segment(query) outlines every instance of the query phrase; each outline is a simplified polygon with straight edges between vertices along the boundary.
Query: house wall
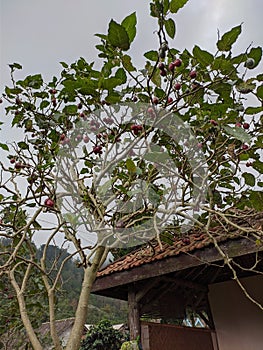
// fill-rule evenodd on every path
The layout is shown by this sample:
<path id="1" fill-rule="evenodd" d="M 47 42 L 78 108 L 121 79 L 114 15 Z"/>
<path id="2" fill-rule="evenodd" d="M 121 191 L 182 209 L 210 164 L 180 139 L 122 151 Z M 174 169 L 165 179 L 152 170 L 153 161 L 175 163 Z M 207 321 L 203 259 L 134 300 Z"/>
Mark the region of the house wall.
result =
<path id="1" fill-rule="evenodd" d="M 214 284 L 209 286 L 209 299 L 215 325 L 219 349 L 220 350 L 262 350 L 263 346 L 263 310 L 251 302 L 245 295 L 235 281 L 230 281 Z M 263 276 L 255 276 L 246 278 L 240 280 L 250 295 L 263 305 Z"/>

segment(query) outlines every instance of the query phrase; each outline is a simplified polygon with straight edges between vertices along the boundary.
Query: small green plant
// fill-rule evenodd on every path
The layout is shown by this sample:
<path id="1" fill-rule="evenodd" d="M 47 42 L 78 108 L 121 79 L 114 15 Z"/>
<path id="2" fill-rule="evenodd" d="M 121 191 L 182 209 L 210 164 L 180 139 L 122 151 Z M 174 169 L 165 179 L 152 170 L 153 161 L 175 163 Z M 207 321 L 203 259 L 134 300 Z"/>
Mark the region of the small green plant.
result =
<path id="1" fill-rule="evenodd" d="M 107 320 L 102 320 L 96 325 L 91 328 L 88 332 L 86 338 L 82 343 L 80 350 L 119 350 L 123 341 L 125 341 L 125 336 L 118 331 L 113 328 L 111 322 Z"/>
<path id="2" fill-rule="evenodd" d="M 139 350 L 138 344 L 137 341 L 133 340 L 135 341 L 127 341 L 122 344 L 121 349 L 122 350 Z"/>

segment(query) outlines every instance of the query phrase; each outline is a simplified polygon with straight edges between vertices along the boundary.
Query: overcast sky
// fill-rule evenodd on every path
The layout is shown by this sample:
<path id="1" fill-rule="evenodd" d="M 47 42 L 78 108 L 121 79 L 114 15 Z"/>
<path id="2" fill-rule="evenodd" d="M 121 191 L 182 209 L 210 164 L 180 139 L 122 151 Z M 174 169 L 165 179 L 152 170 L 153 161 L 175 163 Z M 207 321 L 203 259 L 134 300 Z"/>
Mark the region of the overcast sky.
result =
<path id="1" fill-rule="evenodd" d="M 149 16 L 149 1 L 143 0 L 42 0 L 0 0 L 0 91 L 2 92 L 5 85 L 10 85 L 9 70 L 8 64 L 17 62 L 23 65 L 23 71 L 19 71 L 16 77 L 20 79 L 29 74 L 41 73 L 45 79 L 50 79 L 54 75 L 59 75 L 61 67 L 59 62 L 64 61 L 70 64 L 82 56 L 89 62 L 93 61 L 98 62 L 95 46 L 99 42 L 99 38 L 95 37 L 94 33 L 106 33 L 110 19 L 112 18 L 119 22 L 126 16 L 136 10 L 138 20 L 136 41 L 132 44 L 131 53 L 135 65 L 141 68 L 144 62 L 143 53 L 152 49 L 158 49 L 158 41 L 154 32 L 156 28 L 156 20 Z M 175 39 L 170 41 L 170 46 L 183 50 L 185 48 L 192 49 L 195 44 L 206 50 L 215 51 L 215 43 L 217 39 L 217 29 L 221 34 L 244 21 L 243 32 L 235 48 L 236 52 L 244 50 L 253 42 L 253 46 L 263 46 L 262 16 L 263 12 L 263 0 L 189 0 L 187 4 L 173 17 L 176 21 L 177 33 Z M 9 141 L 16 132 L 0 132 L 0 142 Z M 1 120 L 4 113 L 2 104 L 0 108 Z M 262 64 L 257 70 L 263 71 Z"/>
<path id="2" fill-rule="evenodd" d="M 9 84 L 9 78 L 8 63 L 18 62 L 23 65 L 23 71 L 19 74 L 24 75 L 35 73 L 42 73 L 46 79 L 59 73 L 60 66 L 58 61 L 65 61 L 71 63 L 81 56 L 85 57 L 89 61 L 96 60 L 97 51 L 93 46 L 100 41 L 93 34 L 98 33 L 106 33 L 111 17 L 120 22 L 127 14 L 137 11 L 138 21 L 137 29 L 138 35 L 132 47 L 132 52 L 136 64 L 143 65 L 143 53 L 158 46 L 156 36 L 153 32 L 156 28 L 156 21 L 149 16 L 149 1 L 143 0 L 73 0 L 0 0 L 1 48 L 0 86 L 2 91 L 4 85 Z M 171 45 L 180 49 L 186 48 L 190 49 L 196 44 L 205 49 L 214 50 L 217 37 L 217 28 L 221 33 L 244 21 L 243 34 L 240 39 L 236 49 L 244 50 L 253 40 L 255 47 L 263 44 L 262 18 L 263 12 L 263 0 L 189 0 L 185 7 L 179 11 L 177 15 L 173 15 L 177 26 L 177 34 Z"/>

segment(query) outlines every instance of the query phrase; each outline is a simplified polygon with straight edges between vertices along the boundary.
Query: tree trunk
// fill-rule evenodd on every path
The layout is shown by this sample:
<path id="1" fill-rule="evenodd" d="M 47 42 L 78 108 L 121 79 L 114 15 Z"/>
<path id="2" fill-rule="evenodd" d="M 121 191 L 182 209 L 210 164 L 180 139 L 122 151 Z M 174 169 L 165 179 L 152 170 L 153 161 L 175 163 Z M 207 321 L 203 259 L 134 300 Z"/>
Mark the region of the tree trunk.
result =
<path id="1" fill-rule="evenodd" d="M 62 348 L 58 334 L 56 329 L 55 310 L 55 301 L 54 290 L 52 289 L 48 291 L 49 305 L 50 324 L 50 332 L 53 343 L 55 350 L 62 350 Z"/>
<path id="2" fill-rule="evenodd" d="M 91 266 L 89 266 L 85 269 L 83 282 L 77 309 L 75 315 L 75 321 L 65 350 L 79 350 L 80 345 L 84 327 L 86 320 L 88 308 L 88 304 L 89 298 L 93 283 L 96 277 L 97 272 L 100 266 L 101 266 L 103 254 L 105 250 L 105 247 L 98 247 L 95 253 L 94 259 L 92 262 Z"/>
<path id="3" fill-rule="evenodd" d="M 24 291 L 27 280 L 29 276 L 30 268 L 31 270 L 31 265 L 29 265 L 26 272 L 23 280 L 22 287 L 19 286 L 15 278 L 15 268 L 10 271 L 9 274 L 9 278 L 12 285 L 16 292 L 18 304 L 22 322 L 23 322 L 26 331 L 29 339 L 34 349 L 35 350 L 43 350 L 43 348 L 41 344 L 38 339 L 27 312 L 26 305 L 24 297 Z"/>
<path id="4" fill-rule="evenodd" d="M 18 300 L 21 317 L 22 320 L 28 336 L 31 343 L 34 349 L 35 350 L 43 350 L 43 348 L 37 337 L 27 313 L 25 305 L 24 297 L 21 293 L 20 296 L 18 293 L 17 298 Z"/>

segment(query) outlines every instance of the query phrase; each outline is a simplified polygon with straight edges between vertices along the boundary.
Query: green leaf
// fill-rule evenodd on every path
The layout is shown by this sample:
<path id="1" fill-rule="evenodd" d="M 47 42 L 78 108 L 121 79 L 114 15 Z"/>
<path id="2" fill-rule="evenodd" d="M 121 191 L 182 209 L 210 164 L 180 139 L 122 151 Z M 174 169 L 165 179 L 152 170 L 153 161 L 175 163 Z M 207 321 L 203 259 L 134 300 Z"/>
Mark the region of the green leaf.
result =
<path id="1" fill-rule="evenodd" d="M 239 127 L 231 127 L 227 125 L 223 126 L 223 127 L 228 135 L 230 135 L 244 143 L 250 143 L 251 141 L 251 136 L 243 129 Z"/>
<path id="2" fill-rule="evenodd" d="M 37 203 L 33 203 L 35 202 L 31 203 L 29 203 L 28 202 L 27 207 L 33 208 L 31 207 L 36 207 Z"/>
<path id="3" fill-rule="evenodd" d="M 111 103 L 109 104 L 114 104 L 120 102 L 121 98 L 121 96 L 119 92 L 117 91 L 109 91 L 108 96 L 105 98 L 106 102 Z"/>
<path id="4" fill-rule="evenodd" d="M 161 77 L 158 71 L 156 70 L 154 70 L 154 72 L 151 78 L 151 80 L 157 87 L 161 87 Z"/>
<path id="5" fill-rule="evenodd" d="M 18 142 L 18 147 L 21 149 L 25 150 L 29 149 L 29 147 L 27 143 L 22 141 L 20 142 Z"/>
<path id="6" fill-rule="evenodd" d="M 163 3 L 163 11 L 164 15 L 166 15 L 169 9 L 169 0 L 164 0 Z"/>
<path id="7" fill-rule="evenodd" d="M 155 62 L 158 61 L 159 55 L 158 57 L 158 53 L 159 52 L 155 51 L 151 50 L 153 51 L 149 51 L 144 54 L 145 57 L 150 60 Z"/>
<path id="8" fill-rule="evenodd" d="M 175 33 L 176 29 L 174 20 L 170 18 L 170 19 L 164 21 L 165 28 L 168 35 L 173 39 L 175 37 Z"/>
<path id="9" fill-rule="evenodd" d="M 150 15 L 153 17 L 158 17 L 160 13 L 160 12 L 157 7 L 156 4 L 152 3 L 150 3 Z"/>
<path id="10" fill-rule="evenodd" d="M 12 69 L 10 70 L 18 69 L 22 69 L 22 66 L 21 65 L 17 63 L 12 63 L 14 64 L 9 64 L 9 67 Z"/>
<path id="11" fill-rule="evenodd" d="M 40 104 L 40 109 L 42 109 L 42 110 L 49 106 L 50 104 L 50 102 L 45 100 L 43 100 Z"/>
<path id="12" fill-rule="evenodd" d="M 127 80 L 127 77 L 124 69 L 123 68 L 119 68 L 116 73 L 115 75 L 115 79 L 116 78 L 119 80 L 120 84 L 125 84 Z"/>
<path id="13" fill-rule="evenodd" d="M 148 189 L 148 198 L 152 205 L 157 206 L 160 202 L 160 196 L 156 191 L 153 186 L 150 185 Z"/>
<path id="14" fill-rule="evenodd" d="M 129 158 L 126 160 L 126 167 L 130 173 L 135 173 L 136 171 L 136 166 L 134 162 Z"/>
<path id="15" fill-rule="evenodd" d="M 262 100 L 263 98 L 263 86 L 262 85 L 258 87 L 257 90 L 257 97 L 261 98 Z"/>
<path id="16" fill-rule="evenodd" d="M 77 110 L 78 110 L 76 105 L 68 105 L 64 107 L 63 112 L 68 115 L 73 115 L 77 114 Z"/>
<path id="17" fill-rule="evenodd" d="M 17 114 L 19 115 L 15 115 L 12 121 L 12 126 L 16 125 L 17 124 L 22 120 L 24 119 L 24 118 L 23 114 Z"/>
<path id="18" fill-rule="evenodd" d="M 232 58 L 231 61 L 233 64 L 241 64 L 241 63 L 246 61 L 247 57 L 247 55 L 243 53 L 239 55 Z"/>
<path id="19" fill-rule="evenodd" d="M 0 143 L 0 148 L 1 148 L 6 151 L 9 151 L 9 149 L 7 145 L 2 143 Z"/>
<path id="20" fill-rule="evenodd" d="M 248 153 L 241 153 L 239 156 L 239 157 L 241 161 L 245 161 L 249 160 L 250 157 Z"/>
<path id="21" fill-rule="evenodd" d="M 23 91 L 22 89 L 18 88 L 13 88 L 5 87 L 5 92 L 9 98 L 10 97 L 13 95 L 17 95 Z M 19 83 L 18 81 L 17 84 Z"/>
<path id="22" fill-rule="evenodd" d="M 251 186 L 251 187 L 255 186 L 255 178 L 253 174 L 245 172 L 245 173 L 242 174 L 242 176 L 243 176 L 245 180 L 245 184 Z"/>
<path id="23" fill-rule="evenodd" d="M 263 209 L 263 192 L 255 191 L 251 191 L 249 198 L 250 204 L 252 204 L 252 207 L 257 210 L 260 211 L 262 211 Z"/>
<path id="24" fill-rule="evenodd" d="M 59 141 L 59 135 L 56 130 L 52 129 L 50 133 L 49 132 L 48 136 L 52 141 L 57 142 Z"/>
<path id="25" fill-rule="evenodd" d="M 114 77 L 111 77 L 107 79 L 103 79 L 101 82 L 101 87 L 104 89 L 108 90 L 112 90 L 116 87 L 122 84 L 122 80 L 119 79 Z"/>
<path id="26" fill-rule="evenodd" d="M 258 136 L 256 141 L 255 146 L 259 148 L 262 148 L 263 140 L 263 135 L 262 134 Z M 261 119 L 263 119 L 263 116 L 261 116 Z"/>
<path id="27" fill-rule="evenodd" d="M 213 86 L 212 84 L 212 89 L 222 98 L 226 101 L 230 99 L 230 95 L 232 90 L 232 88 L 230 84 L 221 82 L 219 83 L 216 82 Z"/>
<path id="28" fill-rule="evenodd" d="M 129 55 L 124 55 L 122 58 L 122 63 L 124 67 L 128 72 L 135 71 L 136 71 L 136 68 L 132 65 L 131 58 Z"/>
<path id="29" fill-rule="evenodd" d="M 144 159 L 154 163 L 165 164 L 169 158 L 170 159 L 171 159 L 168 153 L 162 152 L 149 152 L 144 155 Z"/>
<path id="30" fill-rule="evenodd" d="M 245 111 L 245 114 L 250 115 L 256 114 L 261 112 L 263 111 L 263 107 L 247 107 Z"/>
<path id="31" fill-rule="evenodd" d="M 41 99 L 48 98 L 49 98 L 49 94 L 47 92 L 43 91 L 37 91 L 33 93 L 33 96 Z"/>
<path id="32" fill-rule="evenodd" d="M 130 45 L 133 41 L 136 35 L 136 25 L 137 23 L 136 12 L 133 12 L 132 14 L 128 16 L 123 20 L 121 24 L 125 29 L 128 35 L 129 39 L 129 41 Z"/>
<path id="33" fill-rule="evenodd" d="M 244 81 L 242 82 L 237 85 L 236 86 L 237 91 L 243 94 L 247 94 L 251 92 L 255 89 L 256 85 L 256 84 L 250 82 Z"/>
<path id="34" fill-rule="evenodd" d="M 155 67 L 151 65 L 152 64 L 148 61 L 147 60 L 145 67 L 145 69 L 140 71 L 144 74 L 145 77 L 151 77 L 151 80 L 156 86 L 161 87 L 161 77 L 159 71 L 160 70 L 155 69 Z"/>
<path id="35" fill-rule="evenodd" d="M 103 45 L 98 45 L 94 46 L 100 51 L 103 52 L 105 52 L 105 46 Z"/>
<path id="36" fill-rule="evenodd" d="M 77 80 L 67 79 L 66 79 L 61 83 L 65 86 L 64 93 L 65 94 L 71 96 L 71 94 L 73 98 L 71 101 L 75 101 L 76 90 L 80 91 L 78 92 L 84 95 L 89 95 L 96 96 L 99 94 L 96 90 L 98 86 L 98 84 L 97 80 L 92 79 L 88 78 L 78 78 Z"/>
<path id="37" fill-rule="evenodd" d="M 232 46 L 236 41 L 241 32 L 242 28 L 242 26 L 240 25 L 235 27 L 234 27 L 228 32 L 224 34 L 220 40 L 218 40 L 217 44 L 217 48 L 221 51 L 230 51 L 232 47 Z"/>
<path id="38" fill-rule="evenodd" d="M 89 169 L 85 168 L 82 168 L 80 172 L 80 174 L 84 174 L 89 173 Z"/>
<path id="39" fill-rule="evenodd" d="M 173 13 L 177 13 L 179 9 L 183 7 L 188 1 L 189 0 L 171 0 L 170 7 L 170 11 Z"/>
<path id="40" fill-rule="evenodd" d="M 257 160 L 253 162 L 253 168 L 259 172 L 261 174 L 263 174 L 263 162 L 262 162 L 258 160 Z"/>
<path id="41" fill-rule="evenodd" d="M 149 103 L 149 99 L 150 100 L 148 95 L 140 93 L 137 94 L 137 95 L 140 101 L 145 103 Z"/>
<path id="42" fill-rule="evenodd" d="M 111 62 L 105 62 L 103 68 L 101 70 L 100 78 L 109 77 L 112 73 L 112 69 L 116 66 Z"/>
<path id="43" fill-rule="evenodd" d="M 41 74 L 35 74 L 37 75 L 29 76 L 25 79 L 25 84 L 29 87 L 36 89 L 40 89 L 40 88 L 43 84 L 43 80 Z"/>
<path id="44" fill-rule="evenodd" d="M 128 34 L 125 28 L 124 27 L 113 20 L 111 20 L 109 24 L 108 33 L 108 39 L 111 45 L 115 47 L 117 47 L 123 50 L 128 50 L 130 46 L 130 42 Z"/>
<path id="45" fill-rule="evenodd" d="M 171 48 L 169 51 L 169 53 L 172 57 L 173 59 L 178 53 L 179 55 L 180 51 L 174 48 Z"/>
<path id="46" fill-rule="evenodd" d="M 97 91 L 96 90 L 98 87 L 98 82 L 97 80 L 87 79 L 82 79 L 81 84 L 79 88 L 79 92 L 84 95 L 88 95 L 95 96 L 95 97 L 99 95 Z"/>
<path id="47" fill-rule="evenodd" d="M 101 34 L 98 33 L 94 35 L 96 36 L 103 40 L 107 40 L 108 39 L 107 35 L 103 34 Z"/>
<path id="48" fill-rule="evenodd" d="M 68 69 L 68 64 L 67 64 L 64 62 L 59 62 L 62 66 L 62 67 L 66 69 L 67 67 Z"/>
<path id="49" fill-rule="evenodd" d="M 256 77 L 258 81 L 263 81 L 263 74 L 258 74 L 260 75 L 256 75 L 258 76 Z"/>
<path id="50" fill-rule="evenodd" d="M 84 164 L 86 164 L 84 165 L 90 168 L 92 168 L 94 164 L 89 160 L 85 160 Z M 87 150 L 85 148 L 85 154 Z"/>
<path id="51" fill-rule="evenodd" d="M 166 94 L 166 93 L 163 89 L 156 87 L 154 91 L 154 95 L 160 99 L 161 99 L 165 98 Z"/>
<path id="52" fill-rule="evenodd" d="M 255 62 L 254 67 L 253 65 L 253 69 L 259 64 L 262 56 L 262 48 L 260 47 L 256 47 L 258 48 L 251 48 L 250 52 L 248 54 L 248 58 L 253 58 Z"/>
<path id="53" fill-rule="evenodd" d="M 193 54 L 196 59 L 200 62 L 201 66 L 206 67 L 210 65 L 213 61 L 214 59 L 213 55 L 197 46 L 195 46 L 193 50 Z"/>
<path id="54" fill-rule="evenodd" d="M 233 64 L 230 60 L 228 60 L 221 56 L 221 57 L 216 58 L 212 64 L 212 68 L 220 71 L 225 75 L 233 76 L 235 74 L 234 78 L 231 79 L 237 79 L 236 70 Z"/>

